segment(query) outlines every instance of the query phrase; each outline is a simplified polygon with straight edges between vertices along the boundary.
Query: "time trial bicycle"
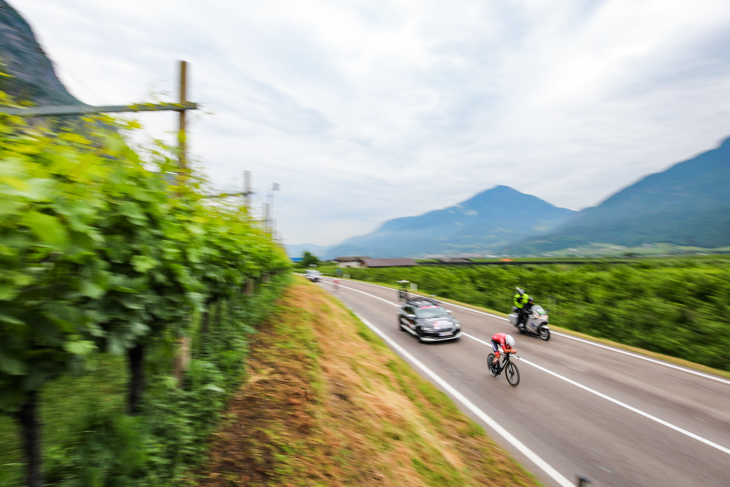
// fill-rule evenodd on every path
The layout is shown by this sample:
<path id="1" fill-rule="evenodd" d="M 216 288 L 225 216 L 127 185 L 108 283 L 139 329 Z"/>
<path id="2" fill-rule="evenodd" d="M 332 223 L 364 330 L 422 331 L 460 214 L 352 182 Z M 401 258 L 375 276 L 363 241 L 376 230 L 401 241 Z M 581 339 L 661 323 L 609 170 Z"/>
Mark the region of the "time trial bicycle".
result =
<path id="1" fill-rule="evenodd" d="M 492 364 L 495 356 L 494 353 L 490 353 L 487 358 L 488 365 L 491 375 L 497 378 L 504 370 L 506 379 L 511 386 L 516 387 L 520 381 L 520 375 L 517 366 L 512 362 L 510 358 L 514 353 L 504 353 L 502 359 L 496 364 Z M 518 359 L 520 358 L 515 353 L 514 357 Z"/>

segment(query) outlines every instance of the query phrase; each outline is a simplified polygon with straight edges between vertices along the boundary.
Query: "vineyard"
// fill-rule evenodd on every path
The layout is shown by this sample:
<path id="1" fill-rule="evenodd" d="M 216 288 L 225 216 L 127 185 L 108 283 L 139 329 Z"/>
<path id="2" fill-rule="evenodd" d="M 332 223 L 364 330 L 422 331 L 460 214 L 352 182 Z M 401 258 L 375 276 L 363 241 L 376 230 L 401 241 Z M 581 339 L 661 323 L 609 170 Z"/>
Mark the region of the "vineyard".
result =
<path id="1" fill-rule="evenodd" d="M 625 264 L 550 265 L 398 268 L 370 269 L 347 269 L 353 279 L 396 285 L 397 280 L 405 279 L 417 284 L 419 291 L 509 313 L 516 285 L 524 288 L 538 303 L 550 308 L 550 324 L 687 360 L 730 372 L 730 329 L 726 318 L 730 313 L 730 259 L 726 255 L 689 258 L 647 259 Z"/>
<path id="2" fill-rule="evenodd" d="M 179 476 L 198 454 L 197 442 L 207 433 L 226 395 L 240 378 L 246 335 L 270 308 L 275 296 L 288 277 L 280 273 L 289 266 L 286 254 L 239 204 L 207 200 L 204 179 L 191 170 L 181 174 L 174 160 L 174 152 L 159 144 L 147 151 L 144 160 L 126 144 L 124 135 L 135 128 L 135 123 L 120 124 L 109 119 L 89 121 L 80 127 L 29 125 L 17 118 L 3 115 L 0 121 L 0 307 L 0 425 L 14 424 L 23 458 L 11 460 L 12 469 L 3 467 L 0 482 L 4 485 L 22 485 L 18 471 L 24 465 L 27 484 L 100 485 L 160 485 Z M 55 382 L 67 384 L 71 394 L 75 380 L 107 369 L 124 382 L 123 399 L 116 408 L 101 408 L 83 419 L 96 425 L 94 436 L 81 433 L 88 424 L 76 424 L 77 432 L 55 447 L 43 462 L 40 410 L 42 392 Z M 12 104 L 3 94 L 2 104 Z"/>

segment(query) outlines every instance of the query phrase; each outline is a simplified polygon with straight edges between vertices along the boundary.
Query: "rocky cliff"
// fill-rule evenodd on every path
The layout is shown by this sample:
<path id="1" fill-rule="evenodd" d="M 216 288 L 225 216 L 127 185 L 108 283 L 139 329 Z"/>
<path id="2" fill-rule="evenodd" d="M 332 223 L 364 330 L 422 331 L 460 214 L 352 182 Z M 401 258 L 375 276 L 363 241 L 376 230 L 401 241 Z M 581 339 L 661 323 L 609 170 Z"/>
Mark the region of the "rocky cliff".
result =
<path id="1" fill-rule="evenodd" d="M 4 0 L 0 0 L 0 61 L 4 65 L 1 69 L 13 77 L 0 77 L 0 89 L 10 94 L 19 100 L 28 100 L 37 105 L 62 105 L 79 104 L 80 102 L 70 94 L 57 77 L 53 65 L 37 41 L 29 24 Z"/>

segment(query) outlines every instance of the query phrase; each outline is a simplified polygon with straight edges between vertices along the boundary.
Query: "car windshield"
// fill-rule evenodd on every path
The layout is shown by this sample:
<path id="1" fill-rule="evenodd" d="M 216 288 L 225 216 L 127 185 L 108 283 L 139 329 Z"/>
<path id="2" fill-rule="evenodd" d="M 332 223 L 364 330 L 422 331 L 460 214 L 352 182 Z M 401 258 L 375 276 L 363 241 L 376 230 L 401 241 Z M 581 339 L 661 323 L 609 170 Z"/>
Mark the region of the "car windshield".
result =
<path id="1" fill-rule="evenodd" d="M 416 309 L 416 316 L 419 318 L 423 318 L 427 319 L 432 318 L 448 317 L 449 316 L 444 309 L 438 306 L 429 306 Z"/>

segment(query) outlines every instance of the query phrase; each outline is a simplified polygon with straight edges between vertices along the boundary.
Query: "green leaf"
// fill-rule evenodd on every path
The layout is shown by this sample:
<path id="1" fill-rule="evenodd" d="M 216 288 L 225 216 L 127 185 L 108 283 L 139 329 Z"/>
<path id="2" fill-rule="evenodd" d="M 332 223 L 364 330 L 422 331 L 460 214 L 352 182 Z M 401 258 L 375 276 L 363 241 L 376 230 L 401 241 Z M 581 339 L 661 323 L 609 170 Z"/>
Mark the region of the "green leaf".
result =
<path id="1" fill-rule="evenodd" d="M 60 220 L 54 216 L 32 211 L 22 216 L 21 222 L 31 229 L 32 233 L 42 241 L 60 247 L 65 247 L 68 242 L 68 235 Z"/>
<path id="2" fill-rule="evenodd" d="M 18 286 L 7 284 L 0 284 L 0 300 L 5 300 L 9 301 L 15 298 L 19 294 L 20 290 Z"/>
<path id="3" fill-rule="evenodd" d="M 149 326 L 148 326 L 143 323 L 137 322 L 133 322 L 130 327 L 130 331 L 136 336 L 142 336 L 146 335 L 149 331 L 150 330 Z"/>
<path id="4" fill-rule="evenodd" d="M 4 314 L 0 314 L 0 321 L 16 325 L 26 325 L 23 321 L 16 318 Z"/>
<path id="5" fill-rule="evenodd" d="M 135 255 L 137 256 L 132 257 L 131 262 L 132 265 L 135 270 L 140 273 L 145 273 L 152 269 L 156 267 L 160 264 L 156 259 L 146 256 Z"/>
<path id="6" fill-rule="evenodd" d="M 81 282 L 79 291 L 81 295 L 86 296 L 93 299 L 97 299 L 105 294 L 105 290 L 101 287 L 90 281 L 86 280 Z"/>
<path id="7" fill-rule="evenodd" d="M 10 375 L 24 375 L 28 373 L 27 366 L 23 361 L 0 354 L 0 371 L 1 371 Z"/>
<path id="8" fill-rule="evenodd" d="M 64 342 L 63 349 L 72 354 L 77 355 L 85 356 L 96 350 L 96 346 L 93 342 L 86 340 L 79 340 L 75 341 Z"/>
<path id="9" fill-rule="evenodd" d="M 119 209 L 120 213 L 128 217 L 141 223 L 146 220 L 146 218 L 139 205 L 131 201 L 123 201 L 120 205 Z"/>

